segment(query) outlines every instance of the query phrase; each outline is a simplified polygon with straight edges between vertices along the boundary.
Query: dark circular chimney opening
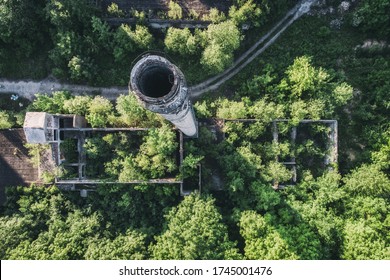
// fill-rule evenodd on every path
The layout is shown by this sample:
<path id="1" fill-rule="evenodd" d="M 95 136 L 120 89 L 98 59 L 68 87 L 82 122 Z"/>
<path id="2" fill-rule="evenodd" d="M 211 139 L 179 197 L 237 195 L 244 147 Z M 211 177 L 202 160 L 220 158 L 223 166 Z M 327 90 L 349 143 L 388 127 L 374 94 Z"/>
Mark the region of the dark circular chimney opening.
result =
<path id="1" fill-rule="evenodd" d="M 162 97 L 168 94 L 171 90 L 174 83 L 174 74 L 171 69 L 161 66 L 151 66 L 144 69 L 142 73 L 140 74 L 139 79 L 137 83 L 140 90 L 143 94 L 149 97 L 156 98 Z"/>

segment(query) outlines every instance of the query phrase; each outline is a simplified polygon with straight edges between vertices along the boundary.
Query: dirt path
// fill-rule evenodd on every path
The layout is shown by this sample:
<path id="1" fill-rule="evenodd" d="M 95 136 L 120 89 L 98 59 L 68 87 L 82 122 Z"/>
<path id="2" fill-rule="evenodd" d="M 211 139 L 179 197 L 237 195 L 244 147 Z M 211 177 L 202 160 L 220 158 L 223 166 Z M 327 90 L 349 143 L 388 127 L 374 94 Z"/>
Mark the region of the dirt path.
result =
<path id="1" fill-rule="evenodd" d="M 120 94 L 124 94 L 128 93 L 128 88 L 124 87 L 94 87 L 79 85 L 60 83 L 58 81 L 51 79 L 47 79 L 40 81 L 11 81 L 0 79 L 0 93 L 15 93 L 26 98 L 30 100 L 34 99 L 36 93 L 50 93 L 56 91 L 66 90 L 71 92 L 76 95 L 87 93 L 85 94 L 89 94 L 98 93 L 110 100 L 115 100 Z"/>
<path id="2" fill-rule="evenodd" d="M 283 19 L 278 22 L 271 30 L 257 41 L 253 46 L 234 62 L 234 64 L 223 72 L 197 85 L 193 86 L 189 89 L 192 98 L 196 98 L 207 92 L 215 90 L 224 83 L 239 72 L 259 55 L 266 50 L 269 46 L 273 44 L 280 35 L 295 21 L 310 10 L 311 6 L 318 0 L 303 0 L 290 10 Z"/>
<path id="3" fill-rule="evenodd" d="M 268 33 L 263 36 L 248 50 L 235 61 L 234 64 L 223 72 L 197 85 L 190 87 L 189 90 L 192 98 L 197 98 L 207 92 L 215 90 L 224 83 L 238 73 L 271 45 L 275 42 L 278 37 L 297 19 L 308 12 L 312 5 L 318 0 L 302 0 L 286 14 L 286 16 L 273 27 Z M 115 100 L 119 95 L 128 93 L 128 88 L 124 87 L 94 87 L 61 83 L 54 79 L 49 78 L 41 81 L 12 81 L 0 79 L 0 93 L 15 93 L 28 99 L 33 100 L 36 93 L 50 93 L 54 91 L 67 90 L 76 95 L 83 94 L 89 94 L 98 93 L 110 100 Z"/>

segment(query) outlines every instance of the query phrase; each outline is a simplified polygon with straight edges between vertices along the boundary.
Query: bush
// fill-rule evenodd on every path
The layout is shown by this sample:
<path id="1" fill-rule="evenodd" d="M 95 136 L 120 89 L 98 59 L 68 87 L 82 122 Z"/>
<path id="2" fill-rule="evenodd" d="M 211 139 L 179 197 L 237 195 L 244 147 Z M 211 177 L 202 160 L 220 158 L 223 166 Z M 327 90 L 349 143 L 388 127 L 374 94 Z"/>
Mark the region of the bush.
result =
<path id="1" fill-rule="evenodd" d="M 9 112 L 4 111 L 0 111 L 0 129 L 8 129 L 13 127 L 15 123 L 14 122 L 11 118 L 11 116 L 7 113 Z"/>
<path id="2" fill-rule="evenodd" d="M 32 111 L 34 111 L 50 113 L 56 114 L 57 113 L 66 113 L 66 109 L 65 111 L 64 106 L 65 101 L 71 99 L 72 97 L 70 93 L 65 91 L 58 91 L 53 93 L 51 96 L 48 94 L 44 94 L 40 93 L 36 94 L 36 98 L 32 104 Z"/>
<path id="3" fill-rule="evenodd" d="M 182 9 L 179 4 L 173 1 L 170 1 L 169 6 L 168 16 L 170 19 L 177 20 L 182 19 L 183 16 Z"/>
<path id="4" fill-rule="evenodd" d="M 96 96 L 89 104 L 88 111 L 86 117 L 86 119 L 91 126 L 94 127 L 105 127 L 111 120 L 111 118 L 113 110 L 113 106 L 110 101 L 100 96 Z"/>

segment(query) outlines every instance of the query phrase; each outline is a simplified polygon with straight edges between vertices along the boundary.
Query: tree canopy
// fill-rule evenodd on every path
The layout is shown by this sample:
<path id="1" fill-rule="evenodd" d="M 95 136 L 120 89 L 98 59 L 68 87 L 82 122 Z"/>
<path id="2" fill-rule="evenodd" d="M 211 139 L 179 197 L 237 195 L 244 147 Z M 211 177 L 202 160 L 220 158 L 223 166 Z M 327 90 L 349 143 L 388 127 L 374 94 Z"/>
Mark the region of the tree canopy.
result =
<path id="1" fill-rule="evenodd" d="M 125 259 L 136 260 L 159 259 L 287 259 L 378 260 L 389 259 L 390 128 L 389 124 L 390 92 L 389 26 L 390 22 L 389 0 L 363 0 L 359 1 L 321 1 L 323 6 L 296 20 L 274 42 L 267 39 L 258 48 L 266 47 L 262 53 L 217 89 L 194 99 L 195 114 L 198 120 L 198 138 L 183 138 L 183 150 L 179 144 L 180 133 L 164 118 L 143 108 L 133 93 L 126 90 L 114 101 L 96 93 L 61 91 L 37 93 L 31 102 L 14 93 L 1 93 L 0 98 L 0 130 L 22 127 L 25 111 L 39 111 L 54 114 L 78 114 L 86 117 L 89 128 L 126 128 L 119 131 L 89 129 L 79 143 L 84 144 L 85 178 L 101 182 L 92 187 L 81 197 L 78 189 L 65 191 L 45 183 L 56 177 L 63 179 L 78 179 L 76 166 L 66 164 L 78 162 L 78 144 L 72 131 L 61 142 L 61 165 L 50 172 L 43 171 L 39 182 L 28 186 L 10 186 L 6 188 L 6 204 L 0 207 L 0 255 L 2 259 Z M 144 9 L 137 11 L 115 1 L 107 7 L 94 1 L 58 0 L 0 0 L 0 76 L 5 79 L 57 81 L 61 83 L 105 87 L 126 87 L 132 63 L 146 51 L 165 52 L 186 76 L 189 93 L 191 87 L 223 71 L 281 20 L 297 1 L 277 0 L 189 1 L 159 1 L 166 6 L 163 10 Z M 22 153 L 29 154 L 35 165 L 46 159 L 49 146 L 27 145 L 16 150 L 3 145 L 1 149 L 9 157 L 0 157 L 5 166 Z M 156 18 L 171 26 L 157 30 L 152 23 Z M 196 28 L 178 28 L 187 20 L 196 20 Z M 147 7 L 149 1 L 138 1 Z"/>
<path id="2" fill-rule="evenodd" d="M 177 207 L 172 209 L 166 217 L 166 223 L 165 230 L 161 235 L 156 237 L 156 242 L 150 248 L 153 258 L 158 259 L 227 259 L 240 257 L 233 242 L 229 241 L 227 229 L 222 222 L 222 217 L 218 210 L 214 204 L 214 200 L 210 197 L 203 197 L 195 194 L 186 197 Z"/>

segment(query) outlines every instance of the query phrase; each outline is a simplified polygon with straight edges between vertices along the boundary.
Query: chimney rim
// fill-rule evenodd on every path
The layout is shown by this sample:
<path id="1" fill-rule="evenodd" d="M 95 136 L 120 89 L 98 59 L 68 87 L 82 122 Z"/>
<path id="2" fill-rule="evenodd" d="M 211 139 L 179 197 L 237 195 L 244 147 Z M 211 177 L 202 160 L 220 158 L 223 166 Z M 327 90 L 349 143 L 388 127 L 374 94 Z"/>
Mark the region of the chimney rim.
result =
<path id="1" fill-rule="evenodd" d="M 144 102 L 157 105 L 159 104 L 168 102 L 176 96 L 178 88 L 179 78 L 180 75 L 177 71 L 175 66 L 167 59 L 161 56 L 152 54 L 147 54 L 149 55 L 144 55 L 141 59 L 136 62 L 131 71 L 130 76 L 129 89 Z M 171 88 L 169 92 L 162 96 L 155 97 L 144 94 L 138 84 L 140 79 L 146 72 L 152 68 L 160 67 L 164 70 L 168 70 L 172 73 L 173 77 L 173 83 Z"/>

